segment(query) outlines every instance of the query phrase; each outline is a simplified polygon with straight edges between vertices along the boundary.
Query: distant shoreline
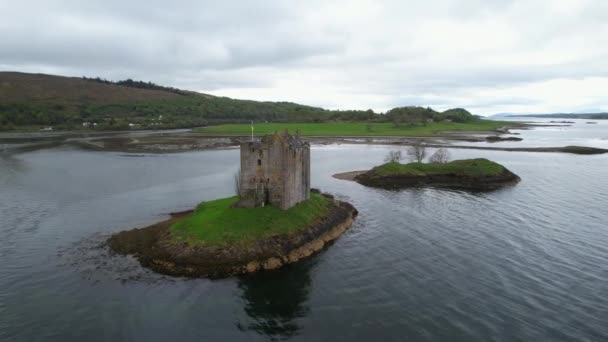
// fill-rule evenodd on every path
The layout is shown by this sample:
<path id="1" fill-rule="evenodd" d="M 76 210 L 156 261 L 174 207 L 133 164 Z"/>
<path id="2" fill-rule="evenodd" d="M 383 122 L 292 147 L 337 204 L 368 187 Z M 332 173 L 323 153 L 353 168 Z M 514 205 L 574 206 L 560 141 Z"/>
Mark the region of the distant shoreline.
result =
<path id="1" fill-rule="evenodd" d="M 140 153 L 173 153 L 233 148 L 239 145 L 240 141 L 251 138 L 244 135 L 206 135 L 192 132 L 187 130 L 163 131 L 113 132 L 109 133 L 84 134 L 76 132 L 61 134 L 56 133 L 46 134 L 0 134 L 0 144 L 8 144 L 0 152 L 11 153 L 20 153 L 64 146 L 68 146 L 88 150 L 107 152 Z M 481 150 L 515 152 L 569 153 L 579 154 L 599 154 L 608 153 L 607 149 L 588 147 L 571 146 L 553 147 L 512 147 L 460 145 L 447 143 L 460 141 L 473 142 L 491 142 L 487 134 L 491 134 L 499 140 L 506 140 L 496 132 L 445 132 L 444 136 L 429 137 L 372 136 L 309 136 L 303 138 L 314 145 L 332 145 L 337 144 L 407 146 L 418 143 L 422 143 L 426 146 L 432 148 L 440 148 Z"/>
<path id="2" fill-rule="evenodd" d="M 608 113 L 589 113 L 587 114 L 535 114 L 517 114 L 502 116 L 491 116 L 492 119 L 515 118 L 529 118 L 552 119 L 565 119 L 600 120 L 608 120 Z"/>

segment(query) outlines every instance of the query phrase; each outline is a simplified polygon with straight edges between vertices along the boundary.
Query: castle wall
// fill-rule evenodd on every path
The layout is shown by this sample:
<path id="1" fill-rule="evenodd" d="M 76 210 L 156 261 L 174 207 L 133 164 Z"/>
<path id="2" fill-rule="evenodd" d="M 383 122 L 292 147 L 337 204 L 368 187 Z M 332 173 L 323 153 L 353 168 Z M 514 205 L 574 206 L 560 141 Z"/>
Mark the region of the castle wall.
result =
<path id="1" fill-rule="evenodd" d="M 268 158 L 267 150 L 259 143 L 246 142 L 241 144 L 241 162 L 240 191 L 240 199 L 239 206 L 246 207 L 254 207 L 263 205 L 265 198 L 265 194 L 267 187 L 267 171 L 266 166 Z"/>
<path id="2" fill-rule="evenodd" d="M 261 142 L 249 142 L 241 143 L 241 186 L 239 206 L 244 207 L 253 207 L 262 206 L 266 203 L 282 209 L 287 209 L 310 197 L 310 149 L 308 144 L 293 144 L 285 140 L 292 137 L 275 135 L 263 138 Z"/>
<path id="3" fill-rule="evenodd" d="M 302 201 L 309 199 L 310 195 L 310 150 L 308 145 L 296 149 L 292 147 L 287 149 L 284 154 L 284 167 L 283 172 L 285 176 L 285 183 L 283 207 L 287 207 L 288 208 Z"/>
<path id="4" fill-rule="evenodd" d="M 281 143 L 280 139 L 273 139 L 269 146 L 269 154 L 268 163 L 270 183 L 269 202 L 273 206 L 284 209 L 286 208 L 284 199 L 286 186 L 285 181 L 285 160 L 284 156 L 285 150 L 285 146 Z"/>
<path id="5" fill-rule="evenodd" d="M 286 191 L 285 198 L 288 206 L 292 206 L 296 204 L 298 195 L 295 187 L 296 181 L 298 176 L 296 172 L 297 164 L 297 152 L 293 148 L 289 148 L 287 155 L 287 170 L 289 177 L 288 182 L 286 187 Z"/>

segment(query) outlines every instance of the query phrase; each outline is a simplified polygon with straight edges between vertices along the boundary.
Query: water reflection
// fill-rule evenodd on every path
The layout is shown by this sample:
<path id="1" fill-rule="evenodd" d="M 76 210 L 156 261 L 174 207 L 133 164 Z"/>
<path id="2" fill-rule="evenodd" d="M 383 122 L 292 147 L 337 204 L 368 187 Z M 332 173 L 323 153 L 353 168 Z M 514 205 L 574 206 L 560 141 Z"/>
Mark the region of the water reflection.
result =
<path id="1" fill-rule="evenodd" d="M 309 312 L 308 301 L 311 285 L 310 271 L 314 265 L 312 260 L 271 272 L 264 272 L 239 278 L 238 286 L 242 291 L 241 297 L 244 301 L 244 311 L 252 321 L 236 323 L 239 330 L 250 330 L 271 338 L 273 340 L 283 340 L 298 335 L 301 329 L 297 322 L 299 318 L 307 316 Z"/>

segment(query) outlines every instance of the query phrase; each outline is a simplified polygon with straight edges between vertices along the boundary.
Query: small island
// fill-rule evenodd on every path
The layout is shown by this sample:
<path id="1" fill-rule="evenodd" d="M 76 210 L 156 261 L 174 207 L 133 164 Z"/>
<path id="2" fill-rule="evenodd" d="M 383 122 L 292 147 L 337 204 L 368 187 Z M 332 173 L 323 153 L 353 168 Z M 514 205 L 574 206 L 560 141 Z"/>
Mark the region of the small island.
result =
<path id="1" fill-rule="evenodd" d="M 353 180 L 365 186 L 389 189 L 399 189 L 411 187 L 421 187 L 426 186 L 477 191 L 489 191 L 515 184 L 520 181 L 519 177 L 500 164 L 484 159 L 474 159 L 447 161 L 445 155 L 446 151 L 439 151 L 439 161 L 423 163 L 421 158 L 414 162 L 406 164 L 399 163 L 400 157 L 388 157 L 387 163 L 373 168 L 367 171 L 356 171 L 333 175 L 336 179 Z"/>
<path id="2" fill-rule="evenodd" d="M 503 137 L 492 135 L 494 136 L 488 136 L 486 137 L 486 141 L 493 143 L 494 142 L 514 141 L 522 141 L 523 139 L 524 138 L 516 137 Z"/>
<path id="3" fill-rule="evenodd" d="M 278 268 L 312 255 L 337 238 L 350 227 L 358 211 L 350 204 L 310 188 L 310 145 L 301 140 L 299 135 L 293 136 L 286 132 L 276 133 L 261 140 L 241 143 L 241 169 L 235 178 L 237 196 L 200 203 L 194 210 L 172 214 L 169 219 L 144 228 L 130 230 L 114 234 L 108 241 L 109 247 L 116 253 L 135 256 L 143 266 L 163 274 L 194 277 L 206 276 L 215 278 Z"/>
<path id="4" fill-rule="evenodd" d="M 238 196 L 201 203 L 194 211 L 173 214 L 170 219 L 144 228 L 126 231 L 115 234 L 109 240 L 109 246 L 116 252 L 135 256 L 143 266 L 160 273 L 177 276 L 199 277 L 203 276 L 215 278 L 277 268 L 309 256 L 318 251 L 341 235 L 351 224 L 357 212 L 350 204 L 336 200 L 328 195 L 311 193 L 311 198 L 285 211 L 271 206 L 252 208 L 238 208 L 233 206 L 238 202 Z"/>

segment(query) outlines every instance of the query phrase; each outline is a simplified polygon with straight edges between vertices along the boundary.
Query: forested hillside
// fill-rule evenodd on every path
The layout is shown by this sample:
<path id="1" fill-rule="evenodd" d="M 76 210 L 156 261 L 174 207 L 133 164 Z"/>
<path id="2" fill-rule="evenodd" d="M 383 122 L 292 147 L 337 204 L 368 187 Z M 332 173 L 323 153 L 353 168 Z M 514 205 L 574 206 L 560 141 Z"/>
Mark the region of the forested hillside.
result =
<path id="1" fill-rule="evenodd" d="M 437 112 L 429 108 L 413 107 L 394 108 L 383 115 L 379 115 L 371 110 L 354 110 L 338 111 L 286 102 L 265 102 L 227 98 L 162 86 L 149 82 L 127 80 L 114 82 L 96 78 L 80 78 L 10 72 L 0 72 L 0 129 L 5 130 L 28 127 L 51 126 L 61 129 L 83 129 L 83 122 L 90 129 L 169 128 L 185 128 L 226 123 L 267 122 L 316 122 L 339 121 L 388 121 L 398 125 L 409 125 L 434 121 L 448 120 L 462 122 L 474 120 L 473 116 L 465 110 L 459 109 Z"/>

